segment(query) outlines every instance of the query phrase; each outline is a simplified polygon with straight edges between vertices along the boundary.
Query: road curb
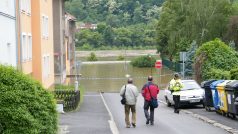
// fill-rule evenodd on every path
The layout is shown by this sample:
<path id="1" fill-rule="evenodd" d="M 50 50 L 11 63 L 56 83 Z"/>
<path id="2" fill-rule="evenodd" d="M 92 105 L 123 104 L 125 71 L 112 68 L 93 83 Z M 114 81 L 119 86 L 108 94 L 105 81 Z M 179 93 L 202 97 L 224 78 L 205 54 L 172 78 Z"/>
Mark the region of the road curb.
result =
<path id="1" fill-rule="evenodd" d="M 193 112 L 186 110 L 181 110 L 181 112 L 184 112 L 186 114 L 192 115 L 191 116 L 203 121 L 210 124 L 214 126 L 222 129 L 232 134 L 238 134 L 238 130 L 222 124 L 208 118 L 204 116 L 198 114 L 194 114 Z M 167 105 L 167 103 L 161 100 L 157 100 L 160 102 L 166 105 Z"/>
<path id="2" fill-rule="evenodd" d="M 187 114 L 191 115 L 191 116 L 203 121 L 210 124 L 214 126 L 222 129 L 232 134 L 238 134 L 238 130 L 222 124 L 208 118 L 204 116 L 202 116 L 198 114 L 194 114 L 193 112 L 186 110 L 180 110 L 183 112 Z"/>

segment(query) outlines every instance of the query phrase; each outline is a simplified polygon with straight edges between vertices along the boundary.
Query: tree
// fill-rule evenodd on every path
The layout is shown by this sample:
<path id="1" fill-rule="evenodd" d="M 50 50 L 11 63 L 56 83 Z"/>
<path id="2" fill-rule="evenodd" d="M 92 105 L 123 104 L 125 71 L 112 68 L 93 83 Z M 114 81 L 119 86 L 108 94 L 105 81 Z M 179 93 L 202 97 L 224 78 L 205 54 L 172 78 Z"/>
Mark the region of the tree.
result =
<path id="1" fill-rule="evenodd" d="M 238 16 L 232 16 L 230 19 L 229 23 L 227 27 L 228 27 L 228 29 L 226 33 L 225 37 L 224 37 L 227 42 L 231 42 L 231 41 L 235 43 L 236 50 L 238 50 Z"/>
<path id="2" fill-rule="evenodd" d="M 229 79 L 229 71 L 232 69 L 237 68 L 238 64 L 238 53 L 234 50 L 228 46 L 223 42 L 219 39 L 215 39 L 215 40 L 208 42 L 205 43 L 201 46 L 200 46 L 196 52 L 195 59 L 194 64 L 195 62 L 195 69 L 196 79 L 200 82 L 204 80 L 220 78 L 222 77 L 224 80 L 224 78 Z"/>
<path id="3" fill-rule="evenodd" d="M 186 58 L 187 57 L 185 64 L 185 75 L 188 76 L 192 76 L 194 73 L 194 67 L 193 69 L 194 59 L 195 53 L 197 49 L 197 45 L 196 41 L 193 41 L 190 48 L 187 52 Z"/>
<path id="4" fill-rule="evenodd" d="M 222 38 L 226 27 L 229 16 L 232 12 L 232 7 L 231 3 L 227 0 L 171 0 L 167 0 L 163 5 L 159 21 L 157 30 L 158 35 L 157 39 L 158 43 L 158 51 L 172 59 L 178 54 L 178 52 L 190 47 L 191 41 L 195 40 L 199 47 L 203 43 L 207 41 L 211 40 L 217 37 Z"/>

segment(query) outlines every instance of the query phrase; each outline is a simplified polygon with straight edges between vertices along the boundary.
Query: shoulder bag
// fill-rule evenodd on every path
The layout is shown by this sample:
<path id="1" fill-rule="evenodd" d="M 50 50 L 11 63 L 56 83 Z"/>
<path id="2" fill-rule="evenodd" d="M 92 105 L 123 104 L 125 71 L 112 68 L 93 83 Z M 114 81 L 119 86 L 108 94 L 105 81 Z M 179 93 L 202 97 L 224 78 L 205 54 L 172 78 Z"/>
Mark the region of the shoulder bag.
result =
<path id="1" fill-rule="evenodd" d="M 121 100 L 121 104 L 124 105 L 126 104 L 126 99 L 125 95 L 126 91 L 126 84 L 125 86 L 125 90 Z"/>

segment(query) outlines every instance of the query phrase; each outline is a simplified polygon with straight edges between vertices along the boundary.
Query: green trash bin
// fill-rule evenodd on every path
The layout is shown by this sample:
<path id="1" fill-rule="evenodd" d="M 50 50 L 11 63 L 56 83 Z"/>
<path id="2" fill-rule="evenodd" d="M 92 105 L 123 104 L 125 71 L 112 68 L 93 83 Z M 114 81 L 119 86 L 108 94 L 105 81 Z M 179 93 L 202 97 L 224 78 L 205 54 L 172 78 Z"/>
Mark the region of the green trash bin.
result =
<path id="1" fill-rule="evenodd" d="M 233 118 L 237 117 L 235 116 L 238 115 L 238 105 L 235 104 L 237 104 L 236 100 L 238 97 L 238 80 L 236 80 L 232 82 L 227 84 L 225 87 L 225 89 L 227 96 L 228 112 L 228 114 L 232 116 Z"/>

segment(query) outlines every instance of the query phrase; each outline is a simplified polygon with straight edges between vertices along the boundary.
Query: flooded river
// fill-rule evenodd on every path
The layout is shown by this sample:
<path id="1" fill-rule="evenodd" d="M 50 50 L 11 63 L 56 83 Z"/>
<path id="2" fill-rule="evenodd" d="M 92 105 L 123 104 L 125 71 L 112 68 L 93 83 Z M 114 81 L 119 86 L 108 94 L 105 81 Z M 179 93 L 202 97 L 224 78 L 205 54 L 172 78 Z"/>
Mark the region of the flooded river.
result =
<path id="1" fill-rule="evenodd" d="M 151 68 L 141 68 L 133 67 L 127 62 L 122 61 L 120 62 L 110 62 L 104 61 L 106 62 L 97 62 L 93 63 L 83 62 L 80 65 L 80 72 L 82 75 L 79 82 L 81 86 L 85 89 L 86 92 L 92 92 L 96 91 L 105 92 L 119 92 L 119 91 L 123 84 L 125 84 L 127 81 L 126 75 L 130 75 L 134 80 L 134 84 L 141 90 L 142 87 L 147 80 L 147 76 L 152 75 L 154 78 L 154 82 L 160 86 L 160 87 L 164 87 L 169 81 L 172 78 L 173 72 L 168 69 L 164 67 L 160 70 L 153 67 Z"/>

